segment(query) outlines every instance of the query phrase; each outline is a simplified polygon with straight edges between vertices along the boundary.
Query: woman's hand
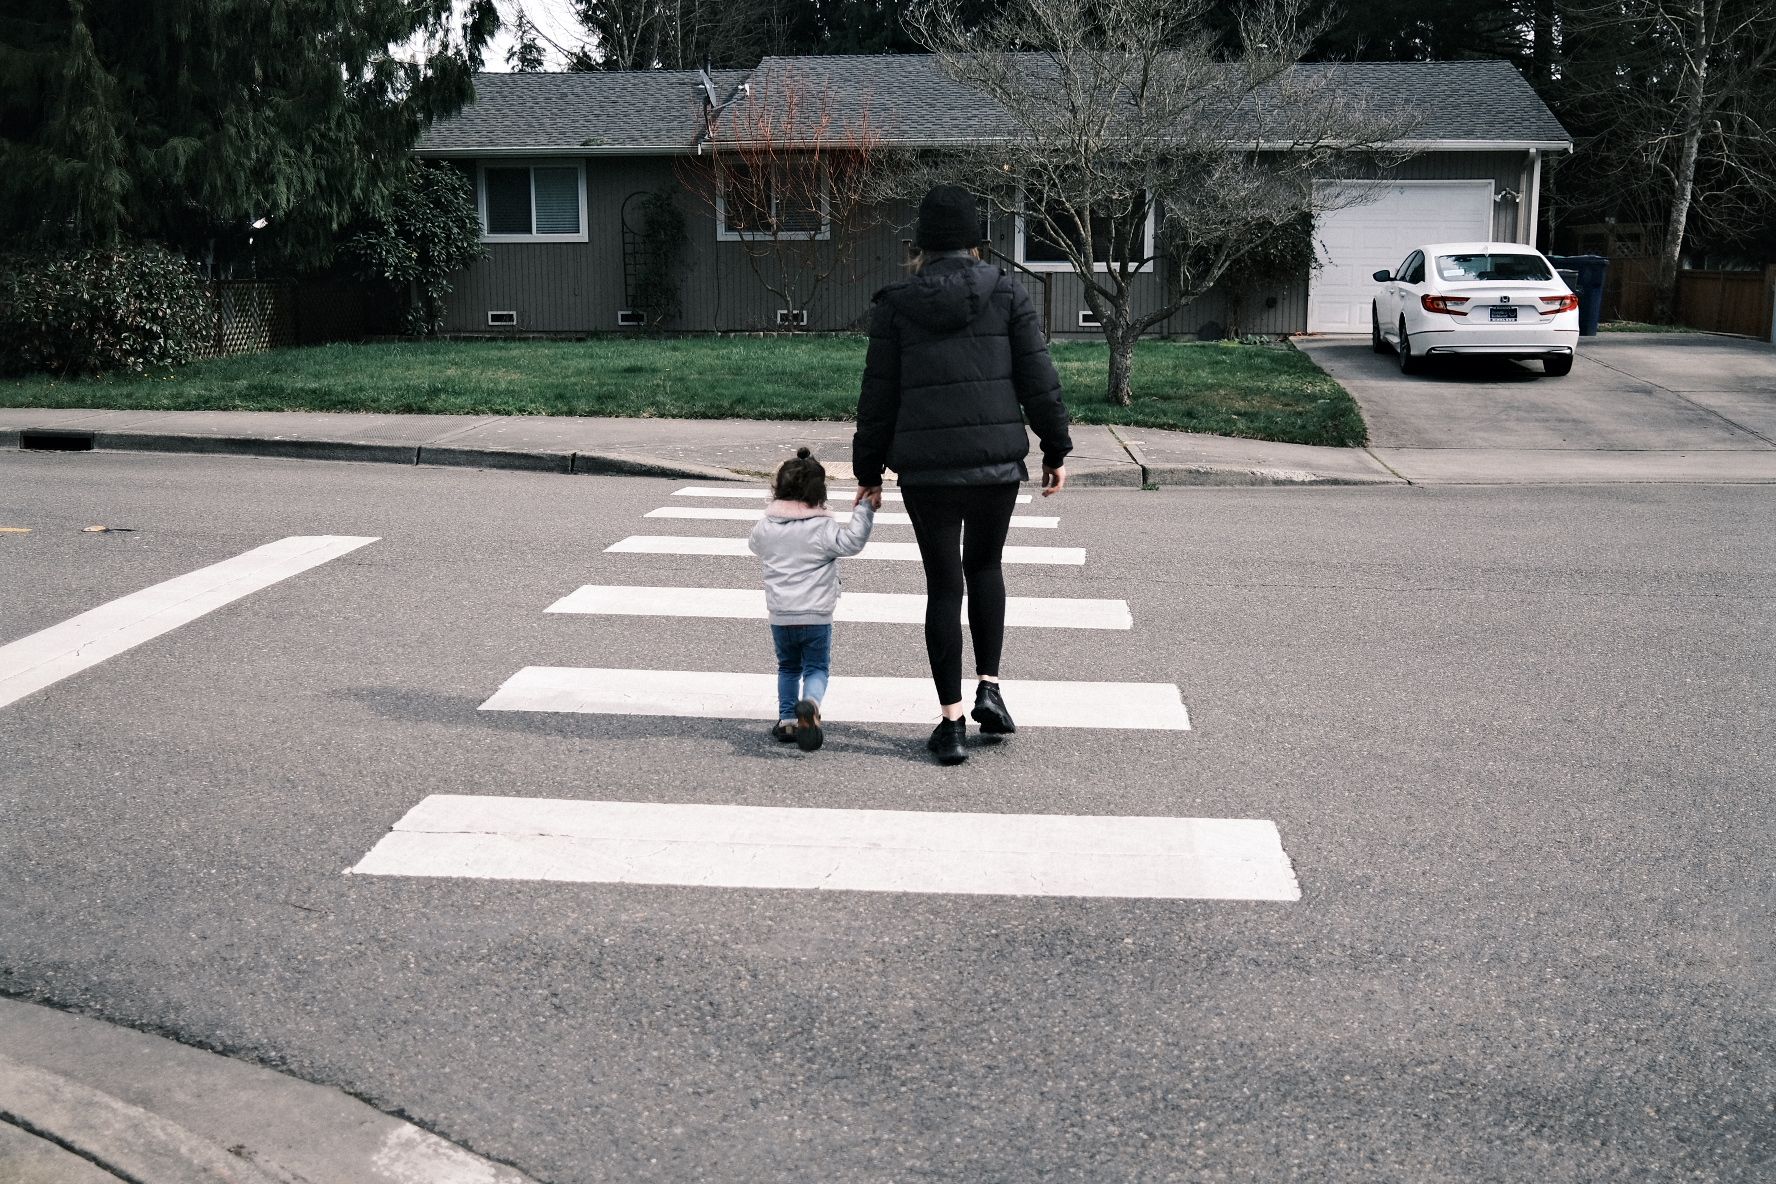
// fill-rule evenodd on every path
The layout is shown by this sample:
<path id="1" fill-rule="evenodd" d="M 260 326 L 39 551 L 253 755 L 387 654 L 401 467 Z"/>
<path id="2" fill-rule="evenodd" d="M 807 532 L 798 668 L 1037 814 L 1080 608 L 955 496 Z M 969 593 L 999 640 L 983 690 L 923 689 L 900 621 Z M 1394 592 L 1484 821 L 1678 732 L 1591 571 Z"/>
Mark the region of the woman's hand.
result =
<path id="1" fill-rule="evenodd" d="M 1064 487 L 1067 476 L 1066 469 L 1064 465 L 1051 468 L 1045 465 L 1042 469 L 1042 496 L 1047 497 L 1060 492 Z"/>
<path id="2" fill-rule="evenodd" d="M 870 501 L 873 509 L 879 510 L 882 503 L 882 485 L 859 487 L 852 503 L 854 507 L 866 500 Z"/>

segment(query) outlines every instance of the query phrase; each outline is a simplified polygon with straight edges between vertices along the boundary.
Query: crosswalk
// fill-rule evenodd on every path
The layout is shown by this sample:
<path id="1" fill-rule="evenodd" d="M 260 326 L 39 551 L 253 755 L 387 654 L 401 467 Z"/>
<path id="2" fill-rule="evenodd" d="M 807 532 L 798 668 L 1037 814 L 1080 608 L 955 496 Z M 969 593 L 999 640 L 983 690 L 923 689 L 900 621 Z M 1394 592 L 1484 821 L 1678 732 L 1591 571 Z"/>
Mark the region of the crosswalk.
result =
<path id="1" fill-rule="evenodd" d="M 190 623 L 238 600 L 378 541 L 375 537 L 321 535 L 284 538 L 92 608 L 70 619 L 0 647 L 0 707 L 4 707 L 60 681 Z"/>
<path id="2" fill-rule="evenodd" d="M 670 555 L 747 556 L 751 555 L 745 538 L 717 537 L 631 535 L 606 548 L 607 553 L 630 553 Z M 1043 564 L 1083 566 L 1086 560 L 1084 548 L 1019 546 L 1008 545 L 1003 550 L 1003 561 L 1008 564 Z M 920 555 L 916 544 L 879 542 L 872 540 L 854 557 L 859 559 L 918 562 Z"/>
<path id="3" fill-rule="evenodd" d="M 755 500 L 768 500 L 771 496 L 769 490 L 751 486 L 688 486 L 675 491 L 672 496 L 695 498 L 709 498 Z M 881 496 L 885 502 L 904 502 L 903 495 L 895 490 L 884 490 Z M 1017 504 L 1030 504 L 1033 499 L 1031 494 L 1021 494 L 1016 497 Z"/>
<path id="4" fill-rule="evenodd" d="M 790 808 L 721 804 L 557 800 L 441 795 L 424 798 L 348 872 L 368 876 L 452 877 L 744 888 L 1265 901 L 1298 901 L 1301 890 L 1275 824 L 1267 819 L 1165 818 Z M 108 603 L 0 648 L 0 708 L 263 589 L 378 541 L 361 536 L 298 536 L 280 540 Z M 762 733 L 777 691 L 772 671 L 533 666 L 519 668 L 478 706 L 484 712 L 732 720 Z M 587 584 L 562 594 L 542 612 L 610 618 L 698 618 L 755 624 L 768 616 L 745 537 L 630 536 L 605 549 L 646 567 L 650 555 L 699 557 L 749 585 Z M 1022 732 L 1043 730 L 1188 732 L 1191 718 L 1177 684 L 1008 679 L 1003 686 Z M 821 704 L 827 723 L 909 726 L 914 744 L 937 713 L 929 679 L 839 673 Z M 1013 628 L 1131 632 L 1136 626 L 1126 600 L 1104 598 L 1010 597 L 1006 623 Z M 918 625 L 926 607 L 922 595 L 846 591 L 836 617 L 844 623 Z M 1008 562 L 1084 567 L 1085 548 L 1007 547 Z M 863 558 L 917 559 L 914 543 L 871 540 Z M 760 492 L 687 486 L 673 496 L 757 497 Z M 923 670 L 922 648 L 909 630 L 901 660 Z M 746 524 L 760 515 L 750 511 L 692 520 Z M 884 529 L 907 525 L 884 515 Z"/>
<path id="5" fill-rule="evenodd" d="M 649 511 L 643 517 L 653 519 L 757 521 L 765 515 L 765 508 L 740 507 L 666 506 Z M 1016 515 L 1010 522 L 1012 529 L 1055 529 L 1059 522 L 1058 516 Z M 878 511 L 875 516 L 875 525 L 912 525 L 909 515 L 887 511 Z M 852 518 L 851 511 L 834 511 L 833 516 L 837 521 L 848 524 Z"/>
<path id="6" fill-rule="evenodd" d="M 433 795 L 424 799 L 350 871 L 355 874 L 803 889 L 1292 901 L 1301 894 L 1274 823 L 1263 819 L 1170 819 L 811 809 Z M 478 707 L 485 712 L 730 720 L 763 733 L 775 700 L 775 674 L 767 667 L 750 671 L 539 666 L 517 669 Z M 758 622 L 769 615 L 744 533 L 716 535 L 627 535 L 603 551 L 646 566 L 651 556 L 695 559 L 728 581 L 586 584 L 566 592 L 542 611 L 587 617 Z M 1174 683 L 1007 680 L 1003 685 L 1022 734 L 1047 730 L 1187 732 L 1192 724 L 1180 690 Z M 821 706 L 827 724 L 911 725 L 915 744 L 938 713 L 917 634 L 911 634 L 901 655 L 920 677 L 858 675 L 835 673 Z M 1106 598 L 1010 597 L 1006 625 L 1016 629 L 1132 631 L 1136 626 L 1126 601 Z M 642 517 L 744 527 L 762 516 L 767 490 L 746 487 L 686 486 Z M 835 615 L 838 622 L 917 626 L 924 619 L 924 595 L 846 590 Z M 859 560 L 917 561 L 916 543 L 880 538 L 880 530 L 909 526 L 905 514 L 883 512 Z M 1085 547 L 1006 546 L 1006 563 L 1078 569 L 1088 562 Z M 1057 530 L 1059 516 L 1018 513 L 1014 529 Z M 754 503 L 737 507 L 707 505 L 721 499 Z"/>
<path id="7" fill-rule="evenodd" d="M 758 718 L 761 706 L 775 701 L 776 679 L 774 673 L 527 667 L 511 677 L 480 709 L 490 711 L 525 711 L 736 719 Z M 1021 727 L 1104 728 L 1189 730 L 1188 715 L 1177 688 L 1171 684 L 1006 680 L 1001 684 Z M 928 723 L 936 713 L 929 678 L 858 677 L 842 675 L 833 677 L 821 711 L 827 722 Z"/>
<path id="8" fill-rule="evenodd" d="M 769 618 L 763 588 L 733 588 L 627 585 L 585 585 L 547 607 L 546 613 L 649 617 L 691 617 L 762 620 Z M 1125 600 L 1086 598 L 1007 597 L 1006 626 L 1068 629 L 1131 630 L 1132 618 Z M 835 620 L 841 623 L 878 623 L 921 624 L 924 619 L 926 598 L 922 595 L 846 591 L 836 607 Z"/>
<path id="9" fill-rule="evenodd" d="M 536 666 L 518 671 L 480 706 L 482 710 L 673 716 L 754 720 L 774 699 L 774 675 L 767 671 L 626 670 Z M 1006 682 L 1005 687 L 1021 727 L 1189 730 L 1188 713 L 1176 685 L 1109 682 Z M 758 620 L 767 617 L 762 588 L 601 584 L 583 586 L 547 607 L 546 612 L 600 616 Z M 920 723 L 935 717 L 932 689 L 926 678 L 863 678 L 841 674 L 834 677 L 822 713 L 835 722 Z M 1134 626 L 1126 601 L 1108 599 L 1008 597 L 1008 627 L 1128 630 Z M 748 559 L 747 575 L 759 578 L 744 535 L 629 535 L 605 548 L 606 554 Z M 839 622 L 922 623 L 925 596 L 847 591 L 839 598 Z M 1086 548 L 1007 545 L 1003 552 L 1006 564 L 1084 567 Z M 917 543 L 872 538 L 855 558 L 911 562 L 919 560 Z M 673 497 L 763 500 L 769 492 L 755 487 L 686 486 L 673 492 Z M 750 523 L 763 514 L 763 506 L 750 508 L 704 520 Z M 680 516 L 682 510 L 672 504 L 645 512 L 643 518 Z"/>
<path id="10" fill-rule="evenodd" d="M 350 870 L 351 874 L 740 888 L 1294 902 L 1300 891 L 1274 823 L 1249 819 L 1114 817 L 827 809 L 432 795 L 399 820 L 390 834 Z"/>

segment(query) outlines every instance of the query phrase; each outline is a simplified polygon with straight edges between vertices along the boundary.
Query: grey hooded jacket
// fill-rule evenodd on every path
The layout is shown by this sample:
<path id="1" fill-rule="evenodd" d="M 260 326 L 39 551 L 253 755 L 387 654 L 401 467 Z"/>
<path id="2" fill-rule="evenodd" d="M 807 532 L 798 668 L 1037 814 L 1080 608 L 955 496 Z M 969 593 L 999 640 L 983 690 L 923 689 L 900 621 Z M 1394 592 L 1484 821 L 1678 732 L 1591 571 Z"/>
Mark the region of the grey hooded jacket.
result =
<path id="1" fill-rule="evenodd" d="M 872 531 L 875 510 L 867 500 L 855 507 L 849 524 L 841 525 L 828 510 L 800 502 L 772 501 L 749 535 L 748 548 L 763 560 L 766 603 L 772 625 L 831 624 L 841 588 L 836 559 L 856 554 L 863 548 Z"/>

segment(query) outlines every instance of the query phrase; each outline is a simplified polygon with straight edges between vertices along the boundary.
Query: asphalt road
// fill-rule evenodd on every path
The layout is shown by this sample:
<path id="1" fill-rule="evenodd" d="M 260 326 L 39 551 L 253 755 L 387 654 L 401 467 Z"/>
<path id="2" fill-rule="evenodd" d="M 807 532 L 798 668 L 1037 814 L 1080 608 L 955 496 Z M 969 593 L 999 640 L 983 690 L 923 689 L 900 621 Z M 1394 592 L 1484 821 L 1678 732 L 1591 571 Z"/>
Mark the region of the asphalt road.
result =
<path id="1" fill-rule="evenodd" d="M 1014 568 L 1013 594 L 1127 598 L 1133 633 L 1015 631 L 1006 676 L 1178 682 L 1196 727 L 1189 733 L 1029 732 L 948 772 L 926 763 L 921 727 L 835 726 L 823 752 L 800 755 L 735 722 L 479 713 L 476 706 L 525 664 L 768 670 L 763 623 L 545 616 L 545 606 L 583 583 L 744 585 L 751 560 L 601 554 L 625 534 L 743 534 L 744 524 L 647 520 L 678 482 L 211 458 L 22 454 L 0 456 L 0 525 L 33 529 L 0 536 L 0 643 L 287 534 L 376 534 L 382 541 L 269 588 L 0 711 L 0 991 L 96 1014 L 336 1085 L 547 1181 L 1747 1181 L 1768 1179 L 1773 1155 L 1771 792 L 1776 754 L 1776 489 L 1749 486 L 1077 490 L 1042 507 L 1062 520 L 1037 543 L 1090 549 L 1084 569 Z M 340 874 L 428 793 L 941 810 L 1276 819 L 1304 890 L 1299 904 L 791 892 L 353 877 Z M 923 659 L 916 626 L 841 625 L 835 655 L 839 673 L 919 675 Z M 850 562 L 850 589 L 918 592 L 916 564 Z"/>

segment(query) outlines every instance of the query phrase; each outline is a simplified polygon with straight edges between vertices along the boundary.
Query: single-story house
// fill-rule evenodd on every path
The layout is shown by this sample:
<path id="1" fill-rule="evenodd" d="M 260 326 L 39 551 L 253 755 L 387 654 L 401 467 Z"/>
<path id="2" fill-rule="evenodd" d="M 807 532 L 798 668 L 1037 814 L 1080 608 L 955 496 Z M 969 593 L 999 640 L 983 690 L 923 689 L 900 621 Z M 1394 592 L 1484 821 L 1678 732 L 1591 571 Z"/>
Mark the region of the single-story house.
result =
<path id="1" fill-rule="evenodd" d="M 414 150 L 419 156 L 458 161 L 474 179 L 488 255 L 459 276 L 449 300 L 446 332 L 585 334 L 633 327 L 638 248 L 637 199 L 651 193 L 672 192 L 685 226 L 679 269 L 680 312 L 666 327 L 689 331 L 745 331 L 771 328 L 805 312 L 810 328 L 841 329 L 859 324 L 876 288 L 902 275 L 914 214 L 910 207 L 889 208 L 851 247 L 848 261 L 806 311 L 784 310 L 748 263 L 744 212 L 694 196 L 684 183 L 687 161 L 705 156 L 735 101 L 793 85 L 838 112 L 867 108 L 872 135 L 893 148 L 952 148 L 992 142 L 1004 120 L 982 96 L 951 80 L 928 55 L 768 57 L 754 70 L 479 74 L 472 104 L 428 129 Z M 1266 292 L 1243 293 L 1241 327 L 1246 333 L 1367 332 L 1373 270 L 1395 266 L 1416 243 L 1483 239 L 1535 243 L 1544 158 L 1572 150 L 1569 135 L 1512 64 L 1501 61 L 1332 64 L 1336 83 L 1383 103 L 1422 113 L 1407 160 L 1373 185 L 1372 200 L 1323 213 L 1315 227 L 1325 266 Z M 983 229 L 993 250 L 1020 270 L 1057 335 L 1095 335 L 1075 276 L 1014 219 L 991 218 Z M 1217 335 L 1227 310 L 1221 293 L 1210 293 L 1163 324 L 1165 335 Z M 829 228 L 809 209 L 809 236 L 819 240 Z"/>

